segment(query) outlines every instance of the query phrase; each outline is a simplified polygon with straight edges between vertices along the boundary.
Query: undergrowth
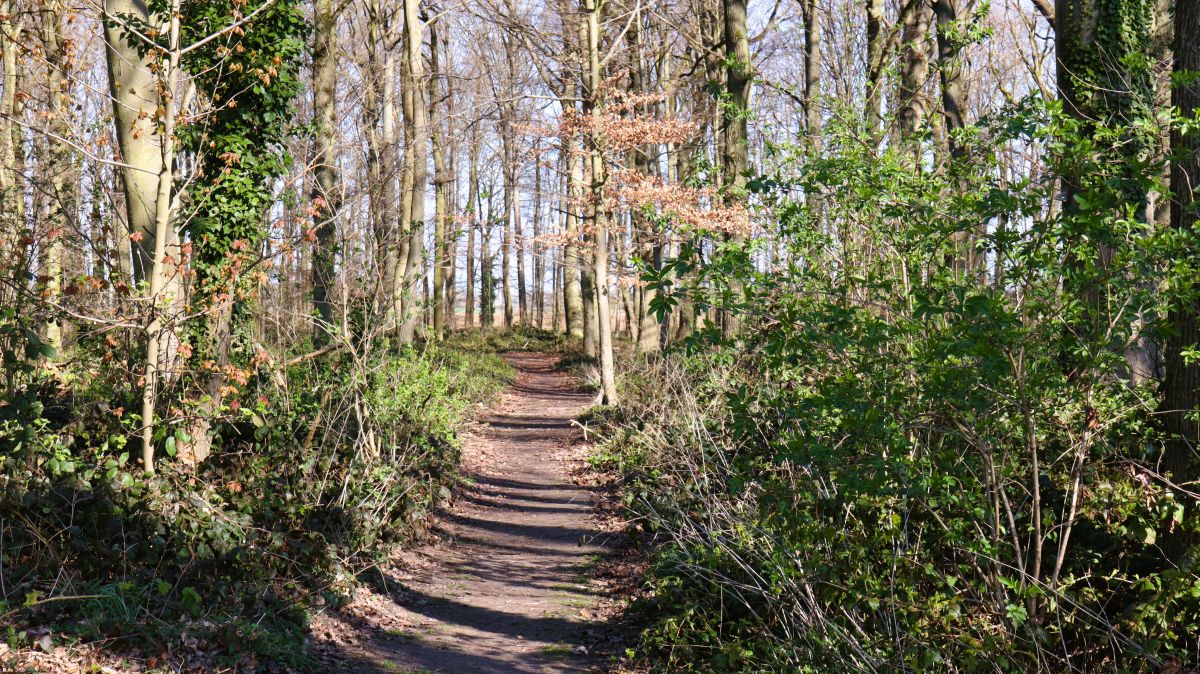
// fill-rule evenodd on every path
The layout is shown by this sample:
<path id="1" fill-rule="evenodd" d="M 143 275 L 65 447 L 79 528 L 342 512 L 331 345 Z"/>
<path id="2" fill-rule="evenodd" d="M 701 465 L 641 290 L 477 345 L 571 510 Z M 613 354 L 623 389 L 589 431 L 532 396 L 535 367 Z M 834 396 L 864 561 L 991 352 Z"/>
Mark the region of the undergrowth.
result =
<path id="1" fill-rule="evenodd" d="M 383 559 L 391 548 L 423 535 L 432 508 L 447 497 L 459 462 L 458 430 L 475 406 L 509 385 L 515 372 L 494 352 L 502 338 L 464 332 L 447 343 L 368 355 L 339 351 L 285 369 L 263 363 L 216 427 L 213 454 L 194 467 L 181 460 L 163 462 L 158 473 L 147 477 L 130 458 L 138 426 L 135 399 L 115 400 L 102 373 L 33 371 L 10 404 L 0 407 L 0 612 L 10 648 L 24 647 L 48 625 L 61 641 L 93 641 L 182 660 L 198 651 L 216 653 L 216 663 L 304 665 L 306 606 L 339 604 L 356 582 L 357 573 Z M 181 430 L 167 441 L 168 453 L 187 442 Z"/>
<path id="2" fill-rule="evenodd" d="M 632 520 L 647 533 L 653 559 L 643 601 L 631 612 L 646 619 L 641 651 L 663 672 L 1181 672 L 1200 659 L 1200 584 L 1195 491 L 1167 466 L 1159 380 L 1134 373 L 1127 358 L 1144 339 L 1162 339 L 1170 292 L 1196 274 L 1189 264 L 1165 265 L 1181 242 L 1114 207 L 1046 212 L 1039 206 L 1055 199 L 1053 182 L 1006 184 L 993 171 L 998 146 L 1046 140 L 1051 163 L 1087 167 L 1077 195 L 1089 203 L 1121 203 L 1122 156 L 1094 149 L 1113 146 L 1119 128 L 1083 140 L 1075 123 L 1030 100 L 981 123 L 960 161 L 942 171 L 917 172 L 893 149 L 877 155 L 846 129 L 820 154 L 757 182 L 764 201 L 774 209 L 787 263 L 752 266 L 753 243 L 665 264 L 663 276 L 687 266 L 730 290 L 717 293 L 700 281 L 678 291 L 737 315 L 742 329 L 730 339 L 715 320 L 664 359 L 648 359 L 625 381 L 621 408 L 597 411 L 591 423 L 608 431 L 595 461 L 620 473 Z M 1112 262 L 1091 267 L 1070 257 L 1082 241 L 1102 241 Z M 992 276 L 951 264 L 967 240 L 976 258 L 997 264 Z M 827 255 L 844 235 L 871 252 L 850 264 Z M 979 234 L 982 222 L 1022 223 L 1022 227 Z M 823 222 L 853 222 L 849 233 L 826 228 Z M 1150 292 L 1145 278 L 1163 278 L 1158 294 Z"/>

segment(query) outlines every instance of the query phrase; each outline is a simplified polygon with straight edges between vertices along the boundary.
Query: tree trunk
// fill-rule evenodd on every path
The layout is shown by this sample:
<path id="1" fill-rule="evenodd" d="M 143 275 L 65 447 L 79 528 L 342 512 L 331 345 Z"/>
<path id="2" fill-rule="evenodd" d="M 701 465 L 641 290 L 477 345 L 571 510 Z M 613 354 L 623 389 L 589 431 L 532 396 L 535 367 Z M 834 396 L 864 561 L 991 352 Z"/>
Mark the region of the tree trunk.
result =
<path id="1" fill-rule="evenodd" d="M 481 317 L 481 325 L 489 329 L 495 326 L 495 281 L 493 276 L 494 262 L 491 251 L 491 239 L 494 209 L 494 185 L 489 185 L 487 217 L 481 224 L 480 275 Z"/>
<path id="2" fill-rule="evenodd" d="M 445 285 L 449 275 L 447 270 L 449 221 L 448 206 L 448 191 L 450 182 L 443 137 L 439 128 L 438 108 L 441 103 L 439 87 L 441 77 L 437 21 L 430 25 L 431 69 L 428 85 L 429 125 L 434 168 L 435 209 L 432 269 L 432 340 L 442 341 L 447 316 L 445 305 Z"/>
<path id="3" fill-rule="evenodd" d="M 335 220 L 341 201 L 337 193 L 336 152 L 337 9 L 334 0 L 315 0 L 312 69 L 314 108 L 313 115 L 317 125 L 314 141 L 314 162 L 311 197 L 315 214 L 313 219 L 316 239 L 311 258 L 312 300 L 317 319 L 313 329 L 313 344 L 318 347 L 328 343 L 336 321 L 332 296 L 335 279 L 336 234 Z"/>
<path id="4" fill-rule="evenodd" d="M 395 92 L 395 59 L 385 45 L 390 41 L 392 32 L 387 23 L 386 9 L 375 0 L 367 6 L 368 36 L 370 44 L 367 49 L 368 79 L 363 94 L 363 116 L 368 148 L 366 177 L 369 200 L 368 218 L 372 229 L 375 253 L 374 266 L 379 279 L 378 306 L 383 317 L 383 328 L 388 331 L 394 330 L 399 317 L 401 288 L 399 284 L 402 245 L 400 233 L 400 213 L 408 211 L 398 204 L 396 175 L 398 164 L 396 137 Z M 411 182 L 410 173 L 404 172 L 406 184 Z"/>
<path id="5" fill-rule="evenodd" d="M 545 307 L 544 286 L 545 265 L 544 256 L 544 247 L 540 242 L 542 223 L 542 174 L 540 149 L 540 139 L 534 145 L 534 194 L 532 228 L 533 240 L 531 248 L 533 267 L 533 306 L 531 318 L 539 329 L 544 329 L 544 311 Z"/>
<path id="6" fill-rule="evenodd" d="M 723 116 L 723 164 L 725 180 L 725 197 L 727 203 L 744 203 L 747 197 L 745 173 L 749 167 L 748 140 L 748 123 L 750 87 L 752 68 L 747 29 L 746 0 L 724 0 L 724 36 L 726 59 L 726 90 L 728 97 L 728 105 Z M 722 332 L 726 339 L 733 339 L 738 334 L 738 320 L 735 311 L 728 308 L 721 312 Z M 741 292 L 741 286 L 734 280 L 730 281 L 731 290 L 736 299 Z M 735 234 L 732 239 L 737 242 L 741 237 Z"/>
<path id="7" fill-rule="evenodd" d="M 603 107 L 599 89 L 601 82 L 600 31 L 603 0 L 584 0 L 587 41 L 587 60 L 584 103 L 586 114 L 590 115 L 592 122 L 589 143 L 591 166 L 591 199 L 589 203 L 589 215 L 595 230 L 595 245 L 593 265 L 596 290 L 596 313 L 598 317 L 598 350 L 600 365 L 601 391 L 600 400 L 602 404 L 615 405 L 619 402 L 616 390 L 611 311 L 609 305 L 608 261 L 608 224 L 604 204 L 605 166 L 603 152 L 603 140 L 600 135 Z"/>
<path id="8" fill-rule="evenodd" d="M 657 314 L 650 308 L 657 295 L 656 290 L 647 286 L 635 285 L 637 289 L 637 302 L 634 306 L 637 336 L 636 351 L 642 354 L 654 353 L 660 350 L 660 329 Z M 636 246 L 637 252 L 643 263 L 649 265 L 653 271 L 658 271 L 662 263 L 661 245 L 651 220 L 636 210 L 631 213 L 631 245 Z M 627 36 L 631 51 L 630 88 L 634 94 L 644 94 L 647 90 L 642 34 L 639 23 L 635 21 L 631 23 Z M 630 150 L 635 170 L 647 177 L 654 176 L 656 167 L 650 158 L 657 156 L 657 148 L 652 146 L 636 146 Z M 649 111 L 640 105 L 633 114 L 649 117 Z"/>
<path id="9" fill-rule="evenodd" d="M 520 184 L 520 172 L 514 166 L 512 184 L 513 192 L 511 225 L 512 226 L 516 273 L 518 319 L 521 325 L 528 325 L 530 320 L 528 301 L 528 294 L 526 270 L 526 240 L 524 235 L 523 226 L 522 198 Z M 514 164 L 518 153 L 514 149 Z"/>
<path id="10" fill-rule="evenodd" d="M 422 49 L 424 38 L 424 24 L 419 14 L 419 0 L 404 0 L 406 58 L 408 89 L 405 93 L 406 132 L 410 134 L 406 141 L 406 147 L 411 147 L 411 184 L 402 199 L 409 208 L 404 228 L 407 241 L 402 279 L 401 318 L 398 340 L 401 345 L 414 342 L 417 323 L 421 318 L 418 293 L 422 276 L 425 209 L 425 192 L 428 180 L 425 105 L 421 100 L 424 67 Z"/>
<path id="11" fill-rule="evenodd" d="M 1163 458 L 1163 468 L 1175 484 L 1186 485 L 1200 477 L 1200 460 L 1197 449 L 1200 445 L 1200 387 L 1200 361 L 1183 357 L 1185 352 L 1200 345 L 1200 302 L 1196 298 L 1197 282 L 1193 279 L 1183 304 L 1172 308 L 1168 318 L 1174 330 L 1166 342 L 1163 410 L 1164 427 L 1168 435 Z M 1200 0 L 1176 0 L 1174 70 L 1178 77 L 1173 94 L 1173 103 L 1183 118 L 1193 119 L 1200 110 L 1200 83 L 1192 75 L 1200 70 Z M 1184 135 L 1176 128 L 1172 135 L 1173 164 L 1171 174 L 1171 190 L 1174 196 L 1170 217 L 1171 227 L 1181 233 L 1194 232 L 1200 223 L 1200 204 L 1196 186 L 1200 173 L 1200 136 L 1194 133 Z M 1163 543 L 1164 550 L 1172 561 L 1180 561 L 1195 542 L 1195 535 L 1180 532 L 1167 538 Z M 1184 501 L 1190 504 L 1186 518 L 1198 517 L 1194 500 L 1184 497 Z"/>
<path id="12" fill-rule="evenodd" d="M 901 61 L 898 91 L 899 123 L 901 141 L 911 141 L 924 119 L 925 107 L 922 89 L 928 75 L 929 59 L 925 41 L 932 18 L 932 11 L 923 0 L 908 0 L 917 5 L 905 13 L 904 23 L 901 34 Z M 920 148 L 913 148 L 914 155 L 920 158 Z"/>
<path id="13" fill-rule="evenodd" d="M 24 203 L 17 185 L 17 153 L 19 126 L 13 121 L 16 110 L 16 91 L 18 84 L 18 60 L 20 28 L 13 20 L 12 0 L 0 0 L 0 87 L 0 191 L 0 273 L 7 277 L 16 272 L 17 260 L 23 257 L 23 251 L 17 250 L 18 232 L 23 225 Z M 0 299 L 5 299 L 7 290 L 0 287 Z"/>
<path id="14" fill-rule="evenodd" d="M 960 45 L 954 34 L 959 30 L 959 9 L 958 0 L 933 0 L 932 6 L 937 28 L 938 70 L 941 95 L 943 120 L 950 160 L 955 161 L 961 158 L 964 152 L 958 134 L 965 126 L 962 109 L 961 66 L 959 59 Z M 980 273 L 983 269 L 975 251 L 975 241 L 982 233 L 975 231 L 960 231 L 955 233 L 955 252 L 952 264 L 959 274 Z M 969 13 L 972 0 L 968 0 L 967 9 Z"/>
<path id="15" fill-rule="evenodd" d="M 64 282 L 68 272 L 65 257 L 65 244 L 75 226 L 77 179 L 72 178 L 71 154 L 66 139 L 71 133 L 69 116 L 72 107 L 71 92 L 63 89 L 68 82 L 69 54 L 63 31 L 63 7 L 55 0 L 44 5 L 42 12 L 42 39 L 45 57 L 48 127 L 57 138 L 45 138 L 48 154 L 45 164 L 39 163 L 43 188 L 49 190 L 45 197 L 46 209 L 40 225 L 44 227 L 44 266 L 41 273 L 41 292 L 52 301 L 62 301 Z M 67 329 L 58 317 L 52 317 L 45 326 L 45 341 L 59 353 L 64 344 L 64 333 Z"/>
<path id="16" fill-rule="evenodd" d="M 505 215 L 502 224 L 502 269 L 501 288 L 503 296 L 504 322 L 505 327 L 510 329 L 513 325 L 514 315 L 511 292 L 511 276 L 513 241 L 513 221 L 515 216 L 514 179 L 510 169 L 512 158 L 510 150 L 511 140 L 511 133 L 508 129 L 508 125 L 502 123 L 502 153 L 504 157 L 504 205 Z"/>
<path id="17" fill-rule="evenodd" d="M 155 451 L 153 440 L 155 421 L 157 388 L 161 377 L 162 366 L 172 367 L 173 363 L 163 357 L 164 342 L 172 341 L 170 324 L 171 316 L 165 321 L 158 305 L 165 299 L 168 306 L 173 304 L 171 279 L 179 278 L 177 273 L 167 271 L 166 259 L 173 232 L 173 167 L 175 158 L 176 92 L 179 77 L 180 49 L 180 0 L 172 0 L 168 33 L 168 55 L 162 86 L 162 135 L 159 142 L 158 181 L 154 202 L 154 247 L 148 268 L 150 319 L 146 332 L 147 336 L 146 355 L 143 373 L 144 380 L 141 415 L 142 464 L 146 473 L 152 473 Z M 171 253 L 175 260 L 180 259 L 177 250 Z"/>
<path id="18" fill-rule="evenodd" d="M 156 109 L 159 105 L 158 84 L 152 57 L 142 57 L 137 47 L 123 36 L 123 16 L 127 15 L 151 25 L 157 20 L 149 14 L 146 5 L 138 0 L 106 0 L 104 8 L 106 48 L 109 82 L 113 105 L 114 130 L 125 166 L 122 171 L 128 225 L 134 240 L 133 253 L 133 267 L 135 282 L 147 282 L 156 246 L 156 199 L 163 158 L 161 145 L 162 137 L 155 129 Z M 169 250 L 177 244 L 177 233 L 168 228 L 164 248 Z M 165 290 L 177 297 L 178 283 L 171 282 Z"/>
<path id="19" fill-rule="evenodd" d="M 466 218 L 467 238 L 465 256 L 465 326 L 472 327 L 475 322 L 475 305 L 476 299 L 475 286 L 476 268 L 475 245 L 476 231 L 479 227 L 480 210 L 478 206 L 479 196 L 479 180 L 478 167 L 479 161 L 481 121 L 473 123 L 471 140 L 468 149 L 468 189 L 466 209 Z"/>
<path id="20" fill-rule="evenodd" d="M 561 148 L 568 166 L 566 173 L 566 194 L 563 207 L 564 215 L 564 228 L 567 241 L 563 253 L 563 295 L 564 311 L 568 334 L 577 337 L 585 337 L 584 305 L 585 301 L 581 278 L 582 267 L 580 252 L 580 228 L 576 209 L 577 197 L 581 192 L 582 172 L 579 159 L 574 156 L 574 137 L 564 138 Z"/>
<path id="21" fill-rule="evenodd" d="M 1088 138 L 1098 128 L 1123 129 L 1127 138 L 1119 150 L 1130 159 L 1126 164 L 1127 173 L 1120 181 L 1123 200 L 1145 214 L 1148 196 L 1141 176 L 1137 175 L 1140 153 L 1149 150 L 1136 130 L 1128 130 L 1154 101 L 1154 91 L 1147 57 L 1151 47 L 1151 3 L 1140 0 L 1105 2 L 1098 0 L 1056 0 L 1054 16 L 1057 88 L 1064 112 L 1080 122 L 1079 133 Z M 1107 303 L 1102 276 L 1108 273 L 1113 252 L 1110 246 L 1101 244 L 1094 260 L 1080 259 L 1077 249 L 1091 250 L 1093 246 L 1080 242 L 1069 242 L 1065 254 L 1067 264 L 1075 270 L 1095 269 L 1068 289 L 1082 300 L 1086 313 L 1080 325 L 1071 326 L 1071 331 L 1089 340 L 1098 339 L 1106 330 L 1105 308 Z M 1077 197 L 1084 176 L 1065 172 L 1060 175 L 1063 217 L 1085 223 Z M 1085 232 L 1082 236 L 1103 240 L 1107 234 L 1102 232 Z"/>
<path id="22" fill-rule="evenodd" d="M 884 37 L 883 30 L 883 0 L 866 0 L 866 21 L 867 73 L 865 90 L 866 98 L 864 116 L 867 131 L 874 144 L 874 136 L 878 133 L 881 117 L 880 79 L 883 68 Z"/>

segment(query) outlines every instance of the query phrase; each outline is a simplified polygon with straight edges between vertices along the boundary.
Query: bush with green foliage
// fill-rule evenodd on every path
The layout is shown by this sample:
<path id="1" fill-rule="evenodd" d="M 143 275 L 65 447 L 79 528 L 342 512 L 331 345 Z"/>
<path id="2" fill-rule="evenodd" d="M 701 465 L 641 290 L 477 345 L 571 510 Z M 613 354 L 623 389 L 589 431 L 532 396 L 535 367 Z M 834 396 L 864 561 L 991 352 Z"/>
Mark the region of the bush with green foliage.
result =
<path id="1" fill-rule="evenodd" d="M 1193 495 L 1156 470 L 1163 444 L 1155 415 L 1160 399 L 1156 380 L 1132 377 L 1126 356 L 1145 339 L 1161 335 L 1174 278 L 1194 273 L 1195 233 L 1165 232 L 1145 222 L 1142 205 L 1128 202 L 1129 164 L 1114 130 L 1084 129 L 1049 105 L 1030 99 L 981 122 L 960 139 L 968 149 L 960 159 L 919 169 L 904 148 L 877 153 L 852 130 L 831 128 L 822 157 L 797 155 L 777 173 L 750 183 L 775 214 L 788 252 L 766 270 L 748 265 L 750 248 L 726 245 L 707 260 L 678 259 L 665 270 L 697 269 L 690 291 L 696 301 L 741 314 L 744 328 L 736 343 L 724 343 L 712 328 L 647 373 L 609 424 L 613 434 L 597 459 L 622 469 L 629 503 L 654 540 L 644 642 L 660 671 L 758 672 L 901 671 L 973 672 L 1156 671 L 1169 656 L 1194 661 L 1200 632 L 1200 580 L 1194 551 L 1174 560 L 1162 550 L 1163 541 L 1200 528 L 1183 514 Z M 1054 179 L 1005 180 L 996 157 L 1013 147 L 1045 153 L 1052 168 L 1084 177 L 1072 209 L 1047 209 L 1057 196 Z M 1136 177 L 1152 186 L 1162 168 L 1146 160 Z"/>
<path id="2" fill-rule="evenodd" d="M 184 637 L 199 638 L 235 660 L 255 652 L 269 661 L 295 664 L 303 658 L 304 607 L 313 594 L 335 601 L 395 544 L 410 541 L 425 529 L 431 510 L 448 496 L 458 463 L 458 431 L 475 405 L 493 396 L 510 382 L 513 370 L 495 354 L 428 346 L 397 354 L 336 352 L 280 371 L 263 363 L 215 427 L 214 454 L 194 468 L 168 460 L 149 478 L 130 460 L 140 422 L 134 413 L 136 392 L 101 377 L 89 383 L 39 367 L 31 357 L 14 379 L 14 393 L 0 411 L 0 619 L 10 626 L 56 624 L 60 633 L 84 639 L 118 639 L 153 654 Z M 188 440 L 177 430 L 164 441 L 169 454 Z M 14 647 L 23 632 L 12 630 Z"/>

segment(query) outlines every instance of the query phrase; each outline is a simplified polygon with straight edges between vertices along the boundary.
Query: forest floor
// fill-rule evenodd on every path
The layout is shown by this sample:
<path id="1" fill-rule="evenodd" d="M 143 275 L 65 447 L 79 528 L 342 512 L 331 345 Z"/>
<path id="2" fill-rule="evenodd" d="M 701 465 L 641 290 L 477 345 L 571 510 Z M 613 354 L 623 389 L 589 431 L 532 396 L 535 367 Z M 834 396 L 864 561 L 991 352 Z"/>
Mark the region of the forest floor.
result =
<path id="1" fill-rule="evenodd" d="M 620 642 L 609 622 L 615 611 L 611 581 L 596 570 L 606 564 L 606 548 L 621 535 L 597 513 L 598 490 L 579 479 L 587 438 L 572 421 L 594 401 L 577 380 L 558 368 L 558 355 L 543 353 L 514 353 L 504 356 L 520 373 L 515 383 L 463 439 L 465 483 L 442 517 L 440 541 L 405 554 L 390 569 L 378 572 L 374 591 L 366 589 L 347 607 L 319 615 L 312 631 L 329 669 L 357 672 L 538 673 L 602 671 L 612 663 L 611 653 Z"/>

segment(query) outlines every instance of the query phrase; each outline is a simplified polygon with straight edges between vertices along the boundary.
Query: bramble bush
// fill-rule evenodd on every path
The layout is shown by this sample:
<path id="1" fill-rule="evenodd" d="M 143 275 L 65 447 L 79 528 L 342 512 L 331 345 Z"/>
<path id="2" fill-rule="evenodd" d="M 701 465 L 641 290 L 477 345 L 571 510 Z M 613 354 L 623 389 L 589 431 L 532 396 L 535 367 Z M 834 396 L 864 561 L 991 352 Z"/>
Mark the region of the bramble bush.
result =
<path id="1" fill-rule="evenodd" d="M 976 672 L 1157 671 L 1173 658 L 1196 663 L 1200 625 L 1200 583 L 1193 550 L 1175 560 L 1163 551 L 1164 541 L 1200 530 L 1190 513 L 1195 496 L 1156 468 L 1164 444 L 1156 416 L 1160 398 L 1156 376 L 1133 377 L 1130 357 L 1141 344 L 1160 338 L 1175 275 L 1196 273 L 1194 234 L 1157 230 L 1129 200 L 1129 165 L 1121 151 L 1122 130 L 1084 130 L 1049 104 L 1029 99 L 979 123 L 960 139 L 968 148 L 960 159 L 919 170 L 903 147 L 876 153 L 852 128 L 831 129 L 822 157 L 780 148 L 780 171 L 751 182 L 790 248 L 774 265 L 749 266 L 754 244 L 719 246 L 708 259 L 675 260 L 666 267 L 698 271 L 682 288 L 700 305 L 739 313 L 744 326 L 736 342 L 723 342 L 714 325 L 630 384 L 623 409 L 607 412 L 610 436 L 595 460 L 621 470 L 627 501 L 650 536 L 654 561 L 647 583 L 643 645 L 659 671 L 755 672 L 900 671 Z M 1014 147 L 1046 154 L 1052 168 L 1082 176 L 1074 209 L 1049 207 L 1058 197 L 1053 177 L 1006 180 L 995 158 Z M 1159 163 L 1138 166 L 1142 192 L 1162 174 Z"/>

